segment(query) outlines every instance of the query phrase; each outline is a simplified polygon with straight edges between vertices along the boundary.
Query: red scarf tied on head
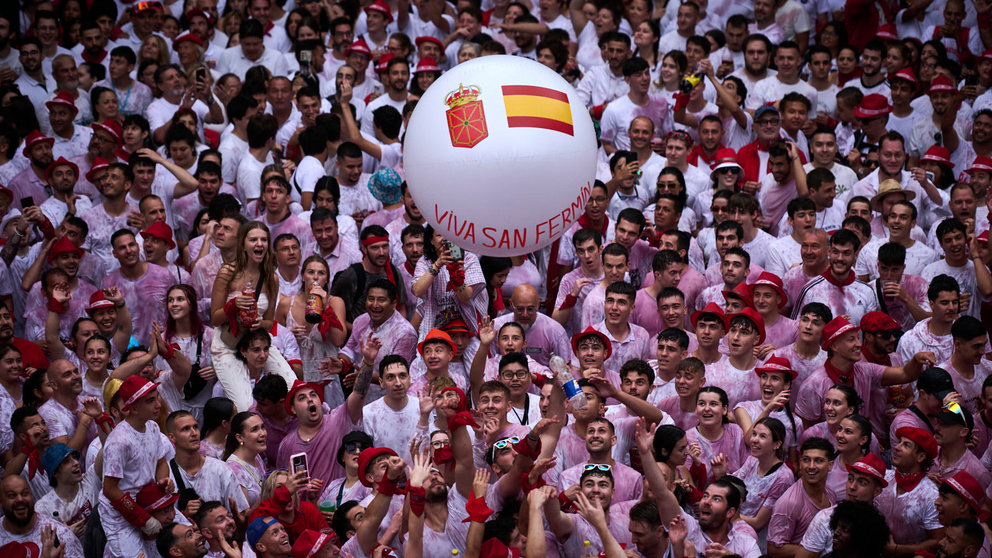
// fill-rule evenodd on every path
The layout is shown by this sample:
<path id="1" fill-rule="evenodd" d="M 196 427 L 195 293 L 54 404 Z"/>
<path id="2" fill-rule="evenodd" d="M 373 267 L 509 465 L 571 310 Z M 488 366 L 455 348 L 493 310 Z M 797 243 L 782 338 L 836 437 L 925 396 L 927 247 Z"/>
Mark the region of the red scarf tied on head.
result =
<path id="1" fill-rule="evenodd" d="M 465 393 L 459 387 L 448 387 L 441 390 L 441 395 L 449 391 L 455 392 L 459 397 L 459 404 L 454 415 L 448 419 L 447 423 L 449 432 L 466 425 L 470 425 L 477 429 L 480 427 L 467 409 L 468 403 Z"/>
<path id="2" fill-rule="evenodd" d="M 377 236 L 373 235 L 362 240 L 362 246 L 367 247 L 374 244 L 385 242 L 388 244 L 389 240 L 388 236 Z M 397 284 L 396 278 L 387 252 L 387 256 L 384 268 L 387 279 L 396 286 Z"/>

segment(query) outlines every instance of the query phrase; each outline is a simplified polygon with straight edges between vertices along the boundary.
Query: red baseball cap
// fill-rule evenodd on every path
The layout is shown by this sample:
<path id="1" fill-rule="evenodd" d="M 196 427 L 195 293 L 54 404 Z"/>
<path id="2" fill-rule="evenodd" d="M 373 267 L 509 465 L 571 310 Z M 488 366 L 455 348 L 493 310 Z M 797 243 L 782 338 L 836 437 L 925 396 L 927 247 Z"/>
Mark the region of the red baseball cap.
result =
<path id="1" fill-rule="evenodd" d="M 902 326 L 887 314 L 880 311 L 873 311 L 864 315 L 860 322 L 860 327 L 862 331 L 873 333 L 896 330 L 902 330 Z"/>
<path id="2" fill-rule="evenodd" d="M 332 543 L 334 539 L 334 535 L 330 533 L 322 533 L 309 529 L 304 529 L 296 539 L 292 547 L 293 558 L 311 558 L 328 545 Z"/>

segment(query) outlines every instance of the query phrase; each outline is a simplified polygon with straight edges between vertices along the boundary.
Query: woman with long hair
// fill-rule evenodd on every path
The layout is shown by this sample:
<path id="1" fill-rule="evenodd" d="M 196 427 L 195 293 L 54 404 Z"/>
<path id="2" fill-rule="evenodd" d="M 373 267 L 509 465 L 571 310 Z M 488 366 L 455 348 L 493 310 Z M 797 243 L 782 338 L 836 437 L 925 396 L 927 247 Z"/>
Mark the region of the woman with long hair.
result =
<path id="1" fill-rule="evenodd" d="M 254 412 L 244 411 L 236 414 L 230 422 L 230 431 L 226 440 L 223 456 L 236 479 L 244 491 L 250 506 L 255 505 L 260 499 L 266 468 L 263 456 L 267 448 L 266 442 L 267 434 L 265 426 L 260 416 Z"/>
<path id="2" fill-rule="evenodd" d="M 100 86 L 94 86 L 90 92 L 90 98 L 93 116 L 95 122 L 104 122 L 110 120 L 121 122 L 123 118 L 119 111 L 118 99 L 116 93 L 109 88 Z"/>
<path id="3" fill-rule="evenodd" d="M 150 59 L 155 61 L 159 67 L 171 63 L 171 58 L 170 49 L 162 37 L 153 34 L 146 38 L 139 49 L 137 58 L 140 60 Z"/>
<path id="4" fill-rule="evenodd" d="M 226 395 L 240 408 L 247 409 L 253 402 L 249 372 L 235 349 L 246 332 L 259 329 L 267 336 L 272 326 L 278 295 L 278 280 L 275 273 L 275 258 L 270 248 L 270 234 L 266 225 L 258 221 L 251 221 L 239 227 L 238 246 L 234 262 L 221 267 L 214 282 L 211 299 L 211 322 L 215 328 L 211 346 L 211 355 L 217 374 L 217 379 Z M 264 361 L 264 373 L 281 375 L 290 387 L 297 376 L 277 349 L 266 349 L 267 357 Z"/>
<path id="5" fill-rule="evenodd" d="M 213 367 L 210 351 L 214 330 L 201 322 L 197 298 L 193 288 L 185 284 L 177 284 L 168 288 L 166 296 L 166 320 L 163 341 L 186 359 L 190 372 L 183 386 L 178 386 L 182 401 L 180 408 L 190 411 L 198 421 L 202 420 L 203 408 L 206 402 L 211 396 L 216 380 L 216 373 Z M 156 364 L 163 369 L 167 363 L 162 359 Z"/>
<path id="6" fill-rule="evenodd" d="M 213 397 L 207 401 L 204 407 L 200 430 L 201 442 L 199 454 L 223 460 L 227 440 L 231 430 L 232 421 L 237 411 L 235 404 L 229 399 L 225 397 Z"/>
<path id="7" fill-rule="evenodd" d="M 493 319 L 505 312 L 505 304 L 502 295 L 502 287 L 505 282 L 513 264 L 510 258 L 502 257 L 481 256 L 480 260 L 480 264 L 486 283 L 486 287 L 489 298 L 489 302 L 487 311 L 487 315 Z"/>
<path id="8" fill-rule="evenodd" d="M 860 411 L 863 401 L 857 392 L 853 387 L 843 384 L 836 384 L 829 389 L 825 395 L 823 404 L 824 414 L 824 420 L 807 427 L 800 436 L 799 441 L 800 446 L 807 439 L 811 437 L 822 437 L 832 442 L 837 449 L 836 434 L 840 427 L 841 420 Z M 874 434 L 871 434 L 871 452 L 880 455 L 881 451 L 878 441 Z"/>
<path id="9" fill-rule="evenodd" d="M 432 328 L 460 317 L 476 333 L 478 325 L 478 315 L 488 312 L 489 300 L 486 282 L 479 260 L 474 254 L 462 250 L 448 241 L 430 225 L 426 225 L 425 230 L 424 256 L 416 263 L 411 291 L 423 301 L 420 310 L 422 318 L 419 325 L 419 337 L 423 339 Z M 461 260 L 452 256 L 452 246 L 462 253 Z"/>
<path id="10" fill-rule="evenodd" d="M 749 454 L 740 468 L 730 474 L 742 480 L 747 488 L 747 497 L 740 509 L 741 518 L 759 534 L 759 544 L 763 545 L 767 536 L 767 529 L 776 500 L 794 483 L 795 478 L 790 468 L 783 461 L 786 455 L 786 428 L 777 418 L 763 417 L 750 427 L 747 434 Z M 726 460 L 724 456 L 718 456 L 712 464 L 713 478 L 719 478 L 727 473 Z"/>
<path id="11" fill-rule="evenodd" d="M 658 49 L 658 42 L 661 35 L 658 22 L 653 20 L 644 20 L 635 27 L 633 38 L 635 56 L 647 61 L 652 82 L 658 81 L 661 68 Z"/>
<path id="12" fill-rule="evenodd" d="M 753 426 L 761 420 L 768 417 L 775 418 L 784 425 L 787 433 L 784 439 L 782 448 L 785 456 L 792 462 L 797 462 L 796 450 L 802 431 L 801 421 L 794 417 L 791 407 L 791 386 L 798 374 L 787 359 L 773 355 L 764 363 L 756 367 L 755 371 L 759 379 L 762 399 L 738 403 L 733 412 L 736 422 L 745 433 L 745 439 L 750 439 Z"/>
<path id="13" fill-rule="evenodd" d="M 665 465 L 671 469 L 674 487 L 673 491 L 682 506 L 690 506 L 694 487 L 697 485 L 691 470 L 695 469 L 703 482 L 705 482 L 705 470 L 699 458 L 698 446 L 690 452 L 686 431 L 676 425 L 659 425 L 655 431 L 653 441 L 654 457 L 657 462 Z M 692 469 L 685 464 L 691 461 Z"/>
<path id="14" fill-rule="evenodd" d="M 0 392 L 0 398 L 10 399 L 16 406 L 20 406 L 22 402 L 23 394 L 21 377 L 24 370 L 21 351 L 11 344 L 0 345 L 0 385 L 3 389 Z"/>
<path id="15" fill-rule="evenodd" d="M 868 419 L 859 414 L 851 414 L 841 420 L 838 429 L 835 433 L 835 445 L 837 452 L 832 468 L 827 477 L 826 490 L 832 493 L 837 501 L 844 500 L 846 495 L 846 484 L 848 476 L 848 468 L 867 454 L 871 444 L 872 428 Z"/>
<path id="16" fill-rule="evenodd" d="M 321 256 L 314 254 L 303 261 L 301 276 L 304 288 L 293 297 L 286 297 L 281 300 L 276 313 L 276 321 L 288 328 L 295 336 L 299 349 L 303 367 L 304 381 L 320 383 L 324 378 L 318 367 L 325 360 L 338 354 L 339 350 L 347 342 L 347 333 L 344 326 L 346 315 L 345 303 L 343 298 L 329 294 L 330 269 L 327 263 Z M 332 381 L 325 388 L 325 400 L 332 408 L 344 402 L 344 394 L 340 382 Z M 311 322 L 307 318 L 309 296 L 317 296 L 322 302 L 319 321 Z"/>
<path id="17" fill-rule="evenodd" d="M 687 70 L 688 62 L 685 54 L 680 51 L 675 50 L 665 53 L 662 57 L 661 62 L 658 72 L 658 77 L 652 82 L 649 93 L 664 95 L 669 107 L 674 107 L 675 104 L 674 95 L 678 92 L 682 77 Z"/>
<path id="18" fill-rule="evenodd" d="M 249 522 L 260 517 L 270 516 L 279 520 L 289 534 L 291 540 L 295 540 L 306 528 L 318 532 L 327 528 L 327 522 L 314 504 L 304 499 L 308 494 L 307 472 L 303 471 L 293 475 L 283 470 L 275 470 L 264 481 L 258 505 L 249 517 Z M 316 496 L 311 489 L 309 495 Z"/>

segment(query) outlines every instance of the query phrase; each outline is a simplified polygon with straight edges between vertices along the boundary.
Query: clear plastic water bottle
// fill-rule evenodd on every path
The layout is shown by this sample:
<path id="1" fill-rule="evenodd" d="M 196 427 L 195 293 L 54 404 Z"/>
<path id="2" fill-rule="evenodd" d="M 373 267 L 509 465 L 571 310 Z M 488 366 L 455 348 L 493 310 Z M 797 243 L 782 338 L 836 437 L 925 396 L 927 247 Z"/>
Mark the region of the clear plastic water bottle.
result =
<path id="1" fill-rule="evenodd" d="M 587 403 L 584 392 L 578 384 L 578 380 L 569 372 L 564 359 L 553 353 L 549 361 L 549 366 L 555 376 L 563 387 L 567 399 L 571 404 L 573 409 L 579 410 L 585 408 Z"/>

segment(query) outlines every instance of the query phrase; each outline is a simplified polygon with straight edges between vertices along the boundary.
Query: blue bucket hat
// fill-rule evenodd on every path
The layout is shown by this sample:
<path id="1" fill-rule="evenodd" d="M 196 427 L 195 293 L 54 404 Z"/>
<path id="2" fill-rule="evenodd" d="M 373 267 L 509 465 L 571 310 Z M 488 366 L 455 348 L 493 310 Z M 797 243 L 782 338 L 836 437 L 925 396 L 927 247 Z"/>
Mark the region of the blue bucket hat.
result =
<path id="1" fill-rule="evenodd" d="M 78 460 L 80 457 L 80 452 L 63 443 L 57 443 L 49 447 L 44 453 L 41 459 L 42 466 L 50 479 L 54 478 L 57 469 L 67 457 L 72 456 Z"/>
<path id="2" fill-rule="evenodd" d="M 377 200 L 386 205 L 400 202 L 402 198 L 401 188 L 402 180 L 398 173 L 394 170 L 390 168 L 381 168 L 369 177 L 368 184 L 369 190 Z"/>

